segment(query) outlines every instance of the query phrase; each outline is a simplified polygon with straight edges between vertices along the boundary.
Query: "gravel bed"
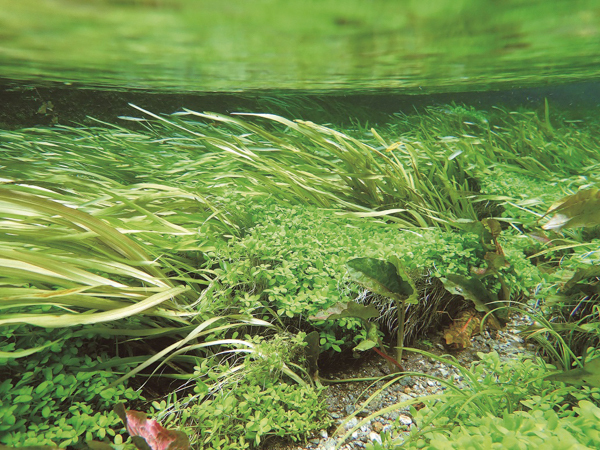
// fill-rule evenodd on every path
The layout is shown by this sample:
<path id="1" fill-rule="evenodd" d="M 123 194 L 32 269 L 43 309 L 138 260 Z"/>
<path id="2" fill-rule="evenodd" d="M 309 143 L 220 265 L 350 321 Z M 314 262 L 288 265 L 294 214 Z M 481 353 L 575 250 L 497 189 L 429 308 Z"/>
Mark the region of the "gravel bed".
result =
<path id="1" fill-rule="evenodd" d="M 339 439 L 331 436 L 337 427 L 345 421 L 346 417 L 355 412 L 368 397 L 383 386 L 385 381 L 348 382 L 329 384 L 325 393 L 328 410 L 334 424 L 329 430 L 324 430 L 309 439 L 306 444 L 295 444 L 270 442 L 265 448 L 276 450 L 333 450 Z M 476 353 L 496 351 L 503 358 L 511 358 L 523 354 L 533 354 L 534 348 L 532 344 L 525 344 L 516 329 L 530 323 L 526 317 L 514 317 L 503 331 L 490 330 L 471 338 L 472 347 L 458 351 L 451 351 L 443 345 L 441 334 L 431 337 L 431 346 L 422 349 L 437 355 L 449 354 L 457 358 L 462 365 L 468 367 L 475 361 L 480 360 Z M 422 377 L 407 376 L 386 389 L 364 410 L 359 411 L 344 427 L 346 431 L 357 425 L 360 420 L 378 410 L 402 401 L 442 392 L 443 386 L 437 381 Z M 380 441 L 382 433 L 390 430 L 393 422 L 398 421 L 408 429 L 414 425 L 408 406 L 376 418 L 354 431 L 351 436 L 339 449 L 344 450 L 364 449 L 367 442 Z M 402 363 L 405 371 L 425 373 L 447 380 L 452 379 L 459 384 L 462 378 L 457 368 L 416 353 L 408 353 Z M 338 379 L 380 377 L 390 373 L 389 364 L 383 359 L 374 353 L 355 364 L 324 376 L 328 379 Z"/>

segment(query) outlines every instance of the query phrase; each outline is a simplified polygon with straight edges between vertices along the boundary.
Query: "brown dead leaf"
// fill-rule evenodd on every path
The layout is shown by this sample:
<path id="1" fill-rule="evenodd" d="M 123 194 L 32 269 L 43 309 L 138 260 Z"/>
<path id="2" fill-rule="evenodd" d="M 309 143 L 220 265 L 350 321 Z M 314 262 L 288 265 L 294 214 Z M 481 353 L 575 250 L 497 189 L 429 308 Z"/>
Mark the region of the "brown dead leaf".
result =
<path id="1" fill-rule="evenodd" d="M 444 337 L 446 341 L 446 344 L 458 349 L 464 349 L 471 346 L 471 338 L 479 332 L 481 321 L 481 319 L 474 309 L 462 311 L 454 321 L 444 332 Z"/>

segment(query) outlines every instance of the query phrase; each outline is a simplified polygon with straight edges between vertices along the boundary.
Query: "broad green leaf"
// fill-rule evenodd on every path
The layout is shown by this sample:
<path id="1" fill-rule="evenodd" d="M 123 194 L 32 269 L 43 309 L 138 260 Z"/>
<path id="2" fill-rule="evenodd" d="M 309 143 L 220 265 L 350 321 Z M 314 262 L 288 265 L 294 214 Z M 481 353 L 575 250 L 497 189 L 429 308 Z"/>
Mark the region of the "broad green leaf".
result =
<path id="1" fill-rule="evenodd" d="M 487 219 L 483 219 L 481 222 L 492 236 L 492 238 L 496 238 L 500 236 L 502 230 L 500 224 L 497 220 L 488 218 Z"/>
<path id="2" fill-rule="evenodd" d="M 310 373 L 311 375 L 315 374 L 318 369 L 317 363 L 320 352 L 320 346 L 319 341 L 320 339 L 319 332 L 313 331 L 306 335 L 304 340 L 307 344 L 305 350 L 306 359 Z"/>
<path id="3" fill-rule="evenodd" d="M 367 326 L 367 338 L 358 344 L 357 346 L 353 348 L 353 351 L 358 352 L 366 351 L 379 345 L 380 338 L 379 335 L 379 330 L 376 322 L 370 322 Z"/>
<path id="4" fill-rule="evenodd" d="M 369 305 L 363 305 L 353 301 L 348 302 L 340 302 L 329 308 L 314 315 L 308 318 L 312 320 L 335 320 L 348 317 L 358 318 L 367 321 L 372 318 L 376 318 L 380 316 L 380 312 L 375 306 Z"/>
<path id="5" fill-rule="evenodd" d="M 378 326 L 376 322 L 372 322 L 368 324 L 367 329 L 367 339 L 377 342 L 379 341 L 379 330 Z"/>
<path id="6" fill-rule="evenodd" d="M 497 302 L 497 296 L 487 290 L 481 281 L 476 277 L 472 277 L 468 278 L 461 275 L 449 274 L 441 280 L 444 286 L 450 293 L 461 296 L 473 302 L 477 310 L 481 312 L 489 312 L 495 307 L 494 302 Z M 495 317 L 493 317 L 494 326 L 501 328 Z"/>
<path id="7" fill-rule="evenodd" d="M 361 341 L 357 346 L 353 347 L 353 351 L 359 352 L 363 352 L 371 349 L 377 346 L 379 344 L 378 343 L 369 339 Z"/>
<path id="8" fill-rule="evenodd" d="M 487 252 L 484 257 L 487 265 L 486 274 L 497 274 L 499 270 L 504 267 L 508 267 L 511 265 L 508 261 L 505 256 L 495 252 Z"/>
<path id="9" fill-rule="evenodd" d="M 566 197 L 555 203 L 550 207 L 544 216 L 554 213 L 553 217 L 545 224 L 541 227 L 546 230 L 559 230 L 564 227 L 571 228 L 595 226 L 600 224 L 600 190 L 594 188 L 582 190 L 573 195 Z"/>
<path id="10" fill-rule="evenodd" d="M 577 270 L 570 280 L 565 283 L 563 290 L 566 292 L 575 286 L 579 281 L 590 278 L 596 277 L 600 277 L 600 266 L 587 266 L 589 267 L 580 268 Z"/>
<path id="11" fill-rule="evenodd" d="M 499 225 L 497 221 L 490 219 L 483 221 L 460 220 L 453 222 L 456 227 L 466 232 L 475 234 L 479 236 L 481 244 L 488 250 L 495 249 L 495 245 L 491 243 L 495 237 L 493 233 L 499 234 Z"/>
<path id="12" fill-rule="evenodd" d="M 596 358 L 586 363 L 584 367 L 566 371 L 548 376 L 547 379 L 553 381 L 557 381 L 578 386 L 600 387 L 600 358 Z"/>
<path id="13" fill-rule="evenodd" d="M 366 257 L 352 259 L 347 262 L 347 267 L 350 275 L 357 283 L 375 293 L 390 298 L 397 300 L 408 300 L 416 303 L 416 296 L 417 292 L 409 277 L 405 274 L 398 260 L 393 262 L 372 258 Z"/>

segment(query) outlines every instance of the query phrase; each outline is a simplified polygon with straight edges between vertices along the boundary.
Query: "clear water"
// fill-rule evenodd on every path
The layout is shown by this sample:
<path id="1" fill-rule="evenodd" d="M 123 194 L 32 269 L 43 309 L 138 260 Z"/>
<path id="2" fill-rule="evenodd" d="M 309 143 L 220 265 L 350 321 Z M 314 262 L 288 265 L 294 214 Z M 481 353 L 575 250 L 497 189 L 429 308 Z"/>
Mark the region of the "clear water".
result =
<path id="1" fill-rule="evenodd" d="M 243 93 L 261 91 L 364 93 L 388 92 L 406 94 L 421 94 L 501 90 L 595 81 L 600 73 L 600 3 L 596 0 L 414 0 L 307 0 L 291 2 L 284 0 L 221 1 L 189 0 L 0 0 L 0 76 L 9 84 L 53 84 L 110 89 L 142 89 L 154 92 L 205 93 Z"/>

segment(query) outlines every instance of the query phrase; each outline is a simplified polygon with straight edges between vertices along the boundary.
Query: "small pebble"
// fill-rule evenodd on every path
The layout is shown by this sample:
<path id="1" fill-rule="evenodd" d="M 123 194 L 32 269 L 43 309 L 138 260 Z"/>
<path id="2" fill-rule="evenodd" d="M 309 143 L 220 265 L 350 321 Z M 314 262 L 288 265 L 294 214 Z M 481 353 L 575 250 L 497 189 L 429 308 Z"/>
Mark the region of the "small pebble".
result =
<path id="1" fill-rule="evenodd" d="M 358 424 L 358 420 L 355 418 L 351 418 L 345 425 L 345 427 L 346 431 L 350 430 Z"/>
<path id="2" fill-rule="evenodd" d="M 382 444 L 382 440 L 381 436 L 377 433 L 373 431 L 369 435 L 369 440 L 372 442 L 376 442 L 380 444 Z"/>
<path id="3" fill-rule="evenodd" d="M 398 383 L 399 385 L 404 386 L 408 386 L 414 384 L 413 378 L 410 376 L 404 376 Z"/>
<path id="4" fill-rule="evenodd" d="M 412 424 L 413 423 L 412 418 L 406 415 L 401 414 L 398 418 L 399 423 L 403 425 L 408 426 Z"/>
<path id="5" fill-rule="evenodd" d="M 372 430 L 376 433 L 380 433 L 383 429 L 384 427 L 382 423 L 378 421 L 374 421 L 371 425 Z"/>

